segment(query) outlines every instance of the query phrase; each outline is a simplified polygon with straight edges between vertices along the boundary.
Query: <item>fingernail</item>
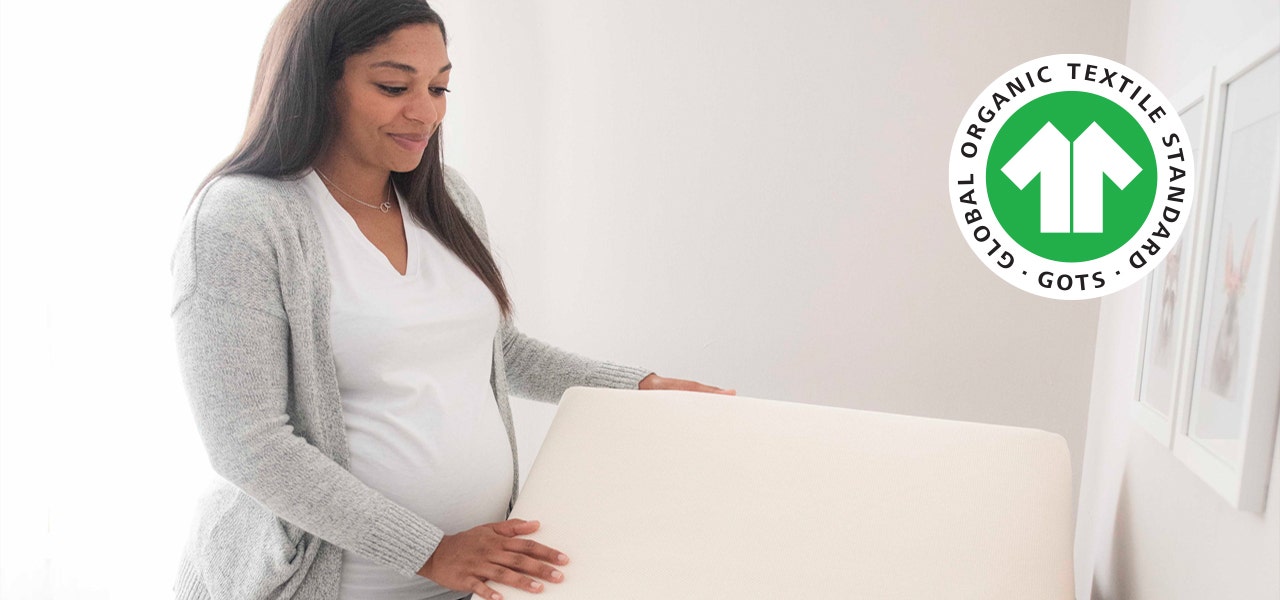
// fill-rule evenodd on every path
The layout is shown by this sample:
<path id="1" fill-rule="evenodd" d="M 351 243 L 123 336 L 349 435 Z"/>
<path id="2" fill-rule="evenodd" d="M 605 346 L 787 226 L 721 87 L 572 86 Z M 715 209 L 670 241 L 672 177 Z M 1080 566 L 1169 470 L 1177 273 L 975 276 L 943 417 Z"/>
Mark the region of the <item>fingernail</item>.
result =
<path id="1" fill-rule="evenodd" d="M 560 580 L 563 576 L 561 572 L 557 571 L 553 571 L 551 574 L 551 578 L 556 580 Z"/>
<path id="2" fill-rule="evenodd" d="M 567 556 L 563 554 L 558 554 L 557 559 L 561 562 L 565 562 L 569 561 Z"/>
<path id="3" fill-rule="evenodd" d="M 540 582 L 535 581 L 530 584 L 531 588 L 536 590 L 537 589 L 541 589 L 542 585 Z"/>

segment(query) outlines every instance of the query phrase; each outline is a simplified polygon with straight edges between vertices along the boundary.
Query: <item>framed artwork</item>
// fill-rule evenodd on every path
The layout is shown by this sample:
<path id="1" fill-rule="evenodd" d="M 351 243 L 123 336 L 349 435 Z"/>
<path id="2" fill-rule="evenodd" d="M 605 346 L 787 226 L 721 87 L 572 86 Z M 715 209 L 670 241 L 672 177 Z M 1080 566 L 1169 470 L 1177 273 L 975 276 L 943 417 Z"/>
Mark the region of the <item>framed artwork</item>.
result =
<path id="1" fill-rule="evenodd" d="M 1195 288 L 1201 294 L 1186 325 L 1189 341 L 1177 399 L 1181 400 L 1173 443 L 1174 453 L 1237 509 L 1263 511 L 1280 407 L 1280 261 L 1277 255 L 1277 221 L 1280 210 L 1280 42 L 1269 29 L 1216 66 L 1210 106 L 1213 112 L 1211 160 L 1205 174 L 1209 182 L 1202 197 L 1201 245 L 1194 249 Z"/>
<path id="2" fill-rule="evenodd" d="M 1190 315 L 1191 296 L 1192 256 L 1195 250 L 1204 178 L 1200 176 L 1196 189 L 1188 190 L 1192 208 L 1183 218 L 1190 219 L 1186 233 L 1148 278 L 1146 284 L 1144 317 L 1142 321 L 1142 355 L 1134 417 L 1146 431 L 1166 447 L 1171 446 L 1177 417 L 1177 386 L 1183 370 L 1186 322 Z M 1208 163 L 1204 152 L 1208 131 L 1208 118 L 1211 113 L 1212 74 L 1211 70 L 1195 78 L 1188 87 L 1171 96 L 1170 100 L 1182 121 L 1190 138 L 1191 157 L 1197 174 L 1203 174 Z"/>

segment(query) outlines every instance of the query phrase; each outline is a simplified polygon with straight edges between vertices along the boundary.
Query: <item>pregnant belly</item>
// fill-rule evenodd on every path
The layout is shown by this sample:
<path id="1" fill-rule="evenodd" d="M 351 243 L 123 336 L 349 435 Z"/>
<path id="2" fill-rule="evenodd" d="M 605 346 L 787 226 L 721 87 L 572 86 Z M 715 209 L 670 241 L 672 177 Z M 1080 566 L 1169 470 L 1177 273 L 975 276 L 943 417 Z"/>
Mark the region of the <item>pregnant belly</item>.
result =
<path id="1" fill-rule="evenodd" d="M 503 520 L 510 500 L 513 477 L 512 452 L 505 428 L 495 404 L 491 401 L 441 412 L 434 410 L 372 410 L 367 406 L 354 409 L 344 407 L 351 453 L 351 471 L 358 479 L 451 534 L 485 523 Z"/>

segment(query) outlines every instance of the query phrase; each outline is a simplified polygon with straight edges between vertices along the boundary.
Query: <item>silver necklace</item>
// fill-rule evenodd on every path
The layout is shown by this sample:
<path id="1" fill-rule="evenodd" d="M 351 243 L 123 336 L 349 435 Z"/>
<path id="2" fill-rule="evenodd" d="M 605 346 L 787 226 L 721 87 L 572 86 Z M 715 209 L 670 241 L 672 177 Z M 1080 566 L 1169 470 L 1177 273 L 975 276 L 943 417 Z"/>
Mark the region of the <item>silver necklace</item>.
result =
<path id="1" fill-rule="evenodd" d="M 380 205 L 375 205 L 364 202 L 356 198 L 343 190 L 321 172 L 313 168 L 322 178 L 336 189 L 347 197 L 356 202 L 363 205 L 380 210 L 384 213 L 388 213 L 392 206 L 390 199 L 390 190 L 388 190 L 388 198 Z"/>

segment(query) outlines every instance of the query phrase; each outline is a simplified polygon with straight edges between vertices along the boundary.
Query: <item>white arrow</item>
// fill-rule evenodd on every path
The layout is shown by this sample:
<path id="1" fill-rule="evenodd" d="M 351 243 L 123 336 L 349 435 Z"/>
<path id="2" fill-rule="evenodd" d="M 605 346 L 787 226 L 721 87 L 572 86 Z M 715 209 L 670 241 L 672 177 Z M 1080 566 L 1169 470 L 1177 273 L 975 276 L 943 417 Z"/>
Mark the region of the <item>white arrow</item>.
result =
<path id="1" fill-rule="evenodd" d="M 1073 231 L 1079 233 L 1101 233 L 1103 229 L 1103 175 L 1109 177 L 1120 189 L 1124 189 L 1143 169 L 1095 122 L 1090 125 L 1073 143 L 1074 164 L 1073 173 Z"/>
<path id="2" fill-rule="evenodd" d="M 1020 189 L 1024 189 L 1036 176 L 1040 175 L 1041 211 L 1040 231 L 1047 233 L 1070 233 L 1071 217 L 1070 192 L 1070 143 L 1052 123 L 1047 123 L 1002 167 L 1002 172 Z"/>

